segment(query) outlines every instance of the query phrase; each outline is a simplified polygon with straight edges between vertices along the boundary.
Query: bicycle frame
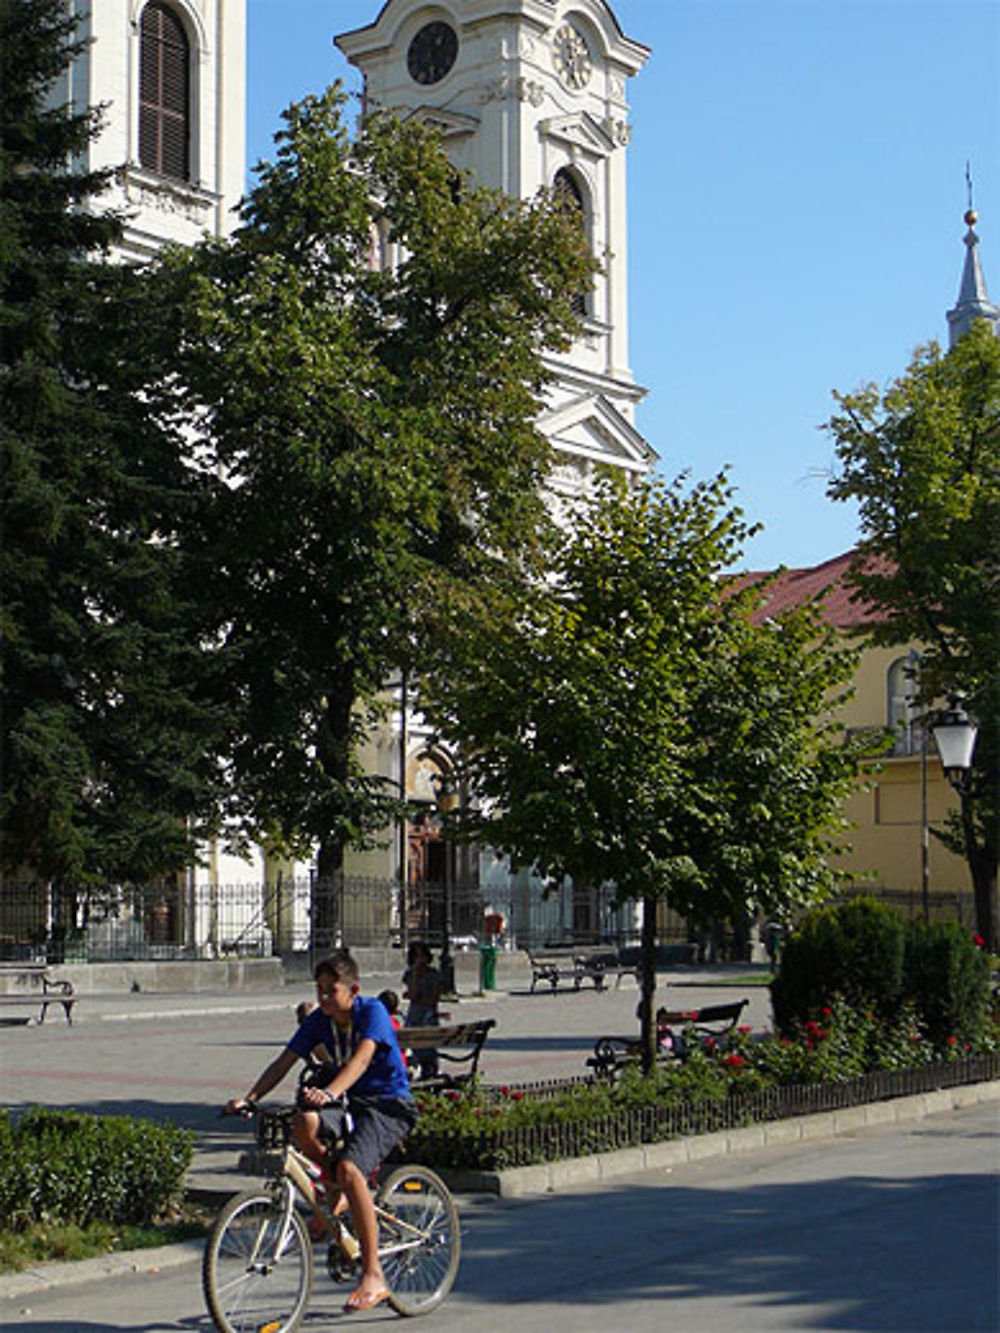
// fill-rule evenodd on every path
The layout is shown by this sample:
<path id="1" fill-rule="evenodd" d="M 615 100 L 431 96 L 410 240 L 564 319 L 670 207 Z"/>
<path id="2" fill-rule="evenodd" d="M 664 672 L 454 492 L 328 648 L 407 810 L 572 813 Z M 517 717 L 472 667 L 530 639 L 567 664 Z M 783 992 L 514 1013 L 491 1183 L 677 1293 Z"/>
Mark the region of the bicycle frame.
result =
<path id="1" fill-rule="evenodd" d="M 338 1242 L 350 1259 L 357 1258 L 357 1251 L 344 1239 L 349 1235 L 339 1223 L 337 1215 L 333 1211 L 322 1206 L 309 1170 L 310 1160 L 289 1141 L 285 1145 L 280 1170 L 273 1183 L 282 1189 L 285 1196 L 283 1215 L 277 1250 L 279 1256 L 287 1245 L 291 1213 L 294 1206 L 296 1191 L 304 1203 Z M 417 1247 L 428 1239 L 427 1232 L 379 1206 L 376 1199 L 374 1203 L 376 1216 L 393 1224 L 402 1233 L 408 1233 L 412 1238 L 379 1249 L 380 1257 L 395 1255 Z"/>

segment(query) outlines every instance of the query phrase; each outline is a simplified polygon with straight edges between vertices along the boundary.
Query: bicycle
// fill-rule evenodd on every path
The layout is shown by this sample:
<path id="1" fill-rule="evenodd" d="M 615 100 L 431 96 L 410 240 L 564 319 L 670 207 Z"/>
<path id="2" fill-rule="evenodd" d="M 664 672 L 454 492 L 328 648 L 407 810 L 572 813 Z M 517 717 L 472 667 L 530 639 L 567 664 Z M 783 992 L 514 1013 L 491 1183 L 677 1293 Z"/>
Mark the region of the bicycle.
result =
<path id="1" fill-rule="evenodd" d="M 314 1270 L 313 1244 L 303 1213 L 319 1219 L 318 1229 L 328 1238 L 326 1267 L 334 1282 L 354 1281 L 360 1269 L 360 1248 L 346 1213 L 335 1214 L 311 1162 L 291 1142 L 292 1107 L 274 1111 L 253 1105 L 245 1110 L 259 1119 L 258 1140 L 264 1147 L 282 1146 L 280 1167 L 261 1188 L 237 1193 L 223 1206 L 208 1235 L 202 1266 L 203 1289 L 208 1310 L 220 1333 L 293 1333 L 308 1309 Z M 400 1316 L 418 1316 L 434 1310 L 450 1292 L 460 1264 L 461 1238 L 457 1209 L 448 1188 L 435 1172 L 420 1165 L 395 1166 L 373 1193 L 378 1227 L 378 1251 L 389 1291 L 388 1302 Z"/>

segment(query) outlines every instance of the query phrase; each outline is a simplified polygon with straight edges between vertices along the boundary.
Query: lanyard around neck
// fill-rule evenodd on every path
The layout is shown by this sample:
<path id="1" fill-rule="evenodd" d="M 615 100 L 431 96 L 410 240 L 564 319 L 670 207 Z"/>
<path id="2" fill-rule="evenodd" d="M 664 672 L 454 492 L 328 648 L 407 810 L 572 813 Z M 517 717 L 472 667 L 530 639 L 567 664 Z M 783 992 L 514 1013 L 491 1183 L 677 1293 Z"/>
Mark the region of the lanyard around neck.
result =
<path id="1" fill-rule="evenodd" d="M 353 1014 L 351 1021 L 346 1029 L 342 1028 L 332 1019 L 331 1024 L 334 1031 L 341 1065 L 346 1064 L 353 1051 Z"/>

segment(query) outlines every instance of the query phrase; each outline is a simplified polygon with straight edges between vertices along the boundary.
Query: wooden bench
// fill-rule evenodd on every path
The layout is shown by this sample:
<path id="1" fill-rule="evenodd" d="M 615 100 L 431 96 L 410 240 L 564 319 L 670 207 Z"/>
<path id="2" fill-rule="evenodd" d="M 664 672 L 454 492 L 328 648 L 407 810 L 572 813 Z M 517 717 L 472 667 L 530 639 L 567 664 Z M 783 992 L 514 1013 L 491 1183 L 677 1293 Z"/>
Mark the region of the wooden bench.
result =
<path id="1" fill-rule="evenodd" d="M 454 1073 L 441 1070 L 428 1077 L 415 1079 L 413 1085 L 416 1090 L 443 1090 L 458 1086 L 476 1077 L 483 1047 L 490 1031 L 495 1025 L 496 1019 L 486 1019 L 471 1022 L 433 1026 L 404 1026 L 397 1031 L 400 1048 L 405 1051 L 435 1051 L 439 1060 L 458 1067 Z"/>
<path id="2" fill-rule="evenodd" d="M 636 964 L 623 964 L 618 950 L 608 946 L 556 946 L 537 951 L 528 951 L 528 957 L 532 970 L 531 993 L 540 982 L 547 982 L 554 992 L 562 980 L 572 980 L 575 990 L 579 990 L 584 979 L 591 980 L 596 990 L 603 990 L 609 976 L 615 975 L 617 988 L 624 975 L 637 975 Z"/>
<path id="3" fill-rule="evenodd" d="M 0 1008 L 18 1007 L 23 1009 L 38 1006 L 38 1023 L 45 1022 L 49 1005 L 62 1004 L 67 1024 L 72 1024 L 72 1009 L 76 1001 L 74 987 L 70 981 L 51 978 L 46 962 L 17 961 L 0 963 L 0 978 L 14 978 L 18 983 L 27 978 L 28 985 L 13 991 L 0 992 Z"/>
<path id="4" fill-rule="evenodd" d="M 737 1025 L 748 1000 L 744 999 L 729 1003 L 705 1006 L 688 1011 L 658 1011 L 663 1021 L 673 1029 L 690 1030 L 696 1037 L 718 1039 L 723 1037 Z M 596 1040 L 593 1054 L 585 1062 L 599 1078 L 613 1079 L 623 1068 L 641 1063 L 641 1041 L 635 1037 L 602 1036 Z M 681 1043 L 670 1050 L 658 1049 L 656 1055 L 657 1065 L 662 1067 L 686 1058 L 689 1052 Z"/>
<path id="5" fill-rule="evenodd" d="M 620 985 L 623 976 L 633 976 L 638 982 L 639 976 L 637 963 L 624 963 L 617 949 L 609 947 L 595 947 L 581 952 L 578 957 L 584 975 L 592 978 L 596 989 L 603 990 L 610 975 L 614 975 L 616 990 Z"/>

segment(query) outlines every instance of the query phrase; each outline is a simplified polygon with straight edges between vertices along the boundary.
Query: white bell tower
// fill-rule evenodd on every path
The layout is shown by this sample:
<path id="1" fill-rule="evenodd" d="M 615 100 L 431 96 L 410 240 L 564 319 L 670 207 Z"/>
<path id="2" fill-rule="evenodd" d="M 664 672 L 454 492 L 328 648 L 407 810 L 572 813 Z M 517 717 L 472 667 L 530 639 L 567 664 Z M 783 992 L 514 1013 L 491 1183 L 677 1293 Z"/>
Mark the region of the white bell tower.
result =
<path id="1" fill-rule="evenodd" d="M 244 193 L 246 59 L 245 44 L 245 0 L 66 0 L 79 18 L 76 36 L 90 41 L 55 94 L 79 107 L 104 105 L 104 129 L 86 150 L 91 169 L 112 168 L 113 184 L 101 202 L 121 211 L 129 219 L 118 257 L 132 262 L 147 260 L 167 241 L 190 245 L 206 234 L 225 235 L 234 225 L 233 209 Z"/>
<path id="2" fill-rule="evenodd" d="M 387 107 L 403 115 L 417 115 L 440 128 L 451 160 L 479 183 L 527 199 L 543 187 L 556 188 L 580 208 L 590 242 L 603 268 L 582 310 L 585 332 L 570 352 L 551 360 L 558 376 L 538 424 L 559 452 L 552 484 L 567 496 L 586 491 L 595 463 L 613 464 L 631 473 L 646 473 L 656 460 L 655 452 L 634 427 L 635 407 L 646 391 L 636 385 L 629 365 L 626 158 L 630 132 L 625 86 L 649 56 L 648 48 L 624 36 L 607 0 L 388 0 L 372 25 L 337 37 L 337 45 L 363 75 L 365 108 Z"/>

